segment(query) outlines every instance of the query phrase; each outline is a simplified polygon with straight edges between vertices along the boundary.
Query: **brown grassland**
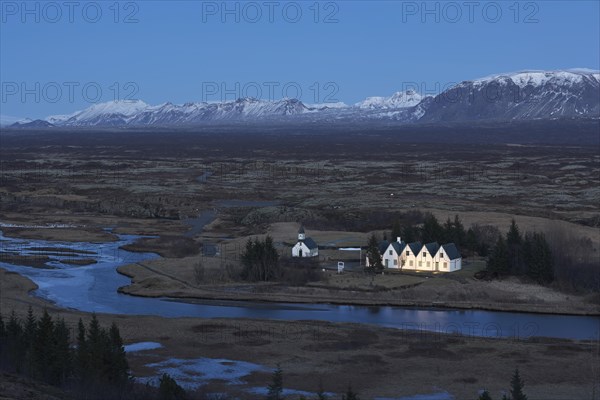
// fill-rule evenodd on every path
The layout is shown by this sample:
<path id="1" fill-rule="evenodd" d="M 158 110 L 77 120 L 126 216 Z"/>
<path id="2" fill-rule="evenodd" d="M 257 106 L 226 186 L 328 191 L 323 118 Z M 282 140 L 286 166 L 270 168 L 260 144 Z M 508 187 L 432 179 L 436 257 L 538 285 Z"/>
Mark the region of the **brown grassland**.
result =
<path id="1" fill-rule="evenodd" d="M 103 132 L 9 132 L 0 134 L 0 222 L 13 225 L 0 228 L 5 236 L 52 240 L 101 242 L 115 240 L 114 233 L 154 236 L 129 245 L 128 250 L 157 252 L 162 258 L 118 268 L 133 281 L 120 291 L 136 296 L 347 304 L 427 306 L 574 314 L 600 314 L 598 295 L 543 287 L 514 278 L 486 282 L 472 276 L 486 265 L 481 257 L 466 257 L 463 271 L 447 275 L 389 273 L 372 277 L 353 267 L 340 276 L 327 268 L 318 282 L 247 283 L 237 278 L 242 248 L 248 239 L 271 235 L 282 255 L 286 258 L 300 222 L 320 245 L 362 247 L 370 234 L 391 230 L 392 219 L 418 210 L 431 212 L 443 221 L 458 214 L 465 225 L 494 225 L 504 232 L 514 217 L 521 229 L 589 240 L 591 255 L 600 258 L 600 157 L 597 146 L 577 145 L 428 143 L 397 140 L 388 132 L 357 135 L 265 132 L 248 136 L 241 132 Z M 598 343 L 554 339 L 499 340 L 396 330 L 366 325 L 306 321 L 290 322 L 263 320 L 153 317 L 100 315 L 101 323 L 117 322 L 127 343 L 156 340 L 165 347 L 129 356 L 133 374 L 149 373 L 145 364 L 171 358 L 213 357 L 247 361 L 284 368 L 286 388 L 315 391 L 321 378 L 327 391 L 342 392 L 351 381 L 364 398 L 407 395 L 447 390 L 459 399 L 474 398 L 477 390 L 485 387 L 495 394 L 507 387 L 513 369 L 520 367 L 530 399 L 598 398 L 600 391 L 596 378 L 600 367 Z M 5 316 L 13 309 L 23 313 L 30 304 L 39 312 L 44 306 L 73 326 L 85 313 L 62 309 L 29 294 L 36 286 L 27 279 L 0 269 L 0 310 Z M 356 253 L 322 249 L 319 269 L 332 267 L 339 261 L 358 262 Z M 199 213 L 206 210 L 216 213 L 216 218 L 199 234 L 187 234 Z M 268 373 L 255 373 L 247 379 L 250 386 L 265 386 L 271 378 Z M 201 250 L 203 244 L 219 245 L 220 255 L 207 257 Z M 273 202 L 259 206 L 226 203 L 232 200 Z M 232 389 L 217 380 L 209 386 L 216 392 Z M 40 228 L 48 224 L 66 224 L 70 228 Z"/>

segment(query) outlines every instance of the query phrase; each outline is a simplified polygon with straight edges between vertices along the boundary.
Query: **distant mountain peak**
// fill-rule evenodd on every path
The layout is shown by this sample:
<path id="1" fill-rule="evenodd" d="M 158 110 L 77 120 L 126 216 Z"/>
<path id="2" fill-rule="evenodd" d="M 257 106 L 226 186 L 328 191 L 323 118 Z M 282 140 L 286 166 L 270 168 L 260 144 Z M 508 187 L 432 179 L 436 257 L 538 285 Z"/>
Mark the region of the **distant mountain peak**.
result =
<path id="1" fill-rule="evenodd" d="M 219 122 L 276 120 L 315 121 L 363 121 L 382 120 L 398 123 L 468 121 L 479 120 L 517 120 L 571 118 L 600 118 L 600 73 L 594 69 L 574 68 L 576 69 L 548 71 L 529 70 L 498 74 L 460 83 L 435 96 L 424 96 L 412 89 L 396 92 L 388 97 L 370 97 L 351 106 L 341 103 L 305 104 L 296 98 L 284 98 L 273 101 L 248 97 L 219 102 L 188 102 L 181 105 L 168 102 L 152 106 L 140 100 L 119 100 L 99 103 L 71 114 L 50 116 L 43 121 L 26 121 L 16 126 L 23 127 L 66 126 L 94 126 L 101 127 L 124 126 L 185 126 Z"/>
<path id="2" fill-rule="evenodd" d="M 380 96 L 366 98 L 365 100 L 355 104 L 355 107 L 363 109 L 398 109 L 411 107 L 415 106 L 422 101 L 424 97 L 415 91 L 413 90 L 408 90 L 403 92 L 397 92 L 389 97 L 378 97 Z"/>

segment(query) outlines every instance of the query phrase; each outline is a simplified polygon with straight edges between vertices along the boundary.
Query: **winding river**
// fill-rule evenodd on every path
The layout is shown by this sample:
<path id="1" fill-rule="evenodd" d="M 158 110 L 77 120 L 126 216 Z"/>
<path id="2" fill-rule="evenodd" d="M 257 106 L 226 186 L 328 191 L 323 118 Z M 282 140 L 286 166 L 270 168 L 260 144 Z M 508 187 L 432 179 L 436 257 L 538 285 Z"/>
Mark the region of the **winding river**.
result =
<path id="1" fill-rule="evenodd" d="M 221 301 L 202 301 L 190 303 L 163 298 L 141 298 L 118 293 L 117 288 L 130 284 L 130 279 L 116 272 L 116 268 L 122 265 L 158 258 L 157 254 L 129 252 L 118 248 L 136 240 L 140 236 L 128 235 L 118 235 L 118 241 L 103 243 L 77 242 L 64 243 L 52 241 L 11 238 L 4 236 L 0 230 L 0 255 L 16 254 L 33 257 L 43 254 L 49 254 L 50 259 L 44 268 L 21 265 L 0 256 L 0 267 L 27 277 L 36 283 L 39 287 L 33 294 L 63 307 L 89 312 L 136 315 L 153 315 L 165 317 L 242 318 L 288 320 L 317 320 L 335 322 L 349 322 L 371 324 L 397 328 L 412 329 L 479 336 L 523 339 L 534 336 L 574 339 L 594 339 L 600 336 L 600 318 L 591 316 L 567 316 L 487 311 L 422 308 L 352 306 L 322 304 L 300 304 Z M 83 266 L 73 264 L 78 259 L 94 259 L 96 263 Z"/>

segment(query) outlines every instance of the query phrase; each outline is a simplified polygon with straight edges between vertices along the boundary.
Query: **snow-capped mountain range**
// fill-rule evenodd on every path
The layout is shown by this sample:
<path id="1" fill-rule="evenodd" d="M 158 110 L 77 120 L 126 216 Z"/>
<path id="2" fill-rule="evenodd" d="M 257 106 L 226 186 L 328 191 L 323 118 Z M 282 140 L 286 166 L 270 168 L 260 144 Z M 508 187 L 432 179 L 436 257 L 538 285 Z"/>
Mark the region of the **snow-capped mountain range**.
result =
<path id="1" fill-rule="evenodd" d="M 180 105 L 169 103 L 152 106 L 140 100 L 125 100 L 96 104 L 86 109 L 66 115 L 55 115 L 37 121 L 24 120 L 10 126 L 17 127 L 85 126 L 92 127 L 141 126 L 187 126 L 213 122 L 268 120 L 357 121 L 387 120 L 400 123 L 469 121 L 478 120 L 518 120 L 568 118 L 600 118 L 600 72 L 584 69 L 554 71 L 526 71 L 495 75 L 471 81 L 464 81 L 435 96 L 423 96 L 413 90 L 398 92 L 389 97 L 370 97 L 351 106 L 341 103 L 306 104 L 296 99 L 285 99 L 270 101 L 249 98 L 217 103 L 188 103 Z"/>

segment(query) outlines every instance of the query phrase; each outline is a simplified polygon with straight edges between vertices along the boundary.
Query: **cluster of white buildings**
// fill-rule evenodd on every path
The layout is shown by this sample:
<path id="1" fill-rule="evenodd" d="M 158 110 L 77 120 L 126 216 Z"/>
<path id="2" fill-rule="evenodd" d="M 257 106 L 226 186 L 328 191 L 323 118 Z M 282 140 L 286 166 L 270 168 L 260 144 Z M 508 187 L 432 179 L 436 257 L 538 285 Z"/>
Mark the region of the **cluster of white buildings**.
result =
<path id="1" fill-rule="evenodd" d="M 420 242 L 404 243 L 399 236 L 396 241 L 389 243 L 386 240 L 380 243 L 379 250 L 382 257 L 382 263 L 385 268 L 420 271 L 439 272 L 452 272 L 462 269 L 462 258 L 460 253 L 454 243 L 440 245 L 436 242 L 424 244 Z M 370 266 L 368 257 L 365 265 Z"/>
<path id="2" fill-rule="evenodd" d="M 462 257 L 458 249 L 453 242 L 441 245 L 436 242 L 424 244 L 420 242 L 405 243 L 399 236 L 396 241 L 390 243 L 385 240 L 379 244 L 379 249 L 382 259 L 382 263 L 385 268 L 403 270 L 437 272 L 452 272 L 462 269 Z M 292 257 L 304 258 L 305 257 L 317 257 L 319 253 L 317 243 L 311 238 L 306 236 L 305 231 L 302 225 L 298 232 L 298 241 L 292 248 Z M 370 266 L 370 261 L 368 257 L 366 259 L 366 266 Z"/>

